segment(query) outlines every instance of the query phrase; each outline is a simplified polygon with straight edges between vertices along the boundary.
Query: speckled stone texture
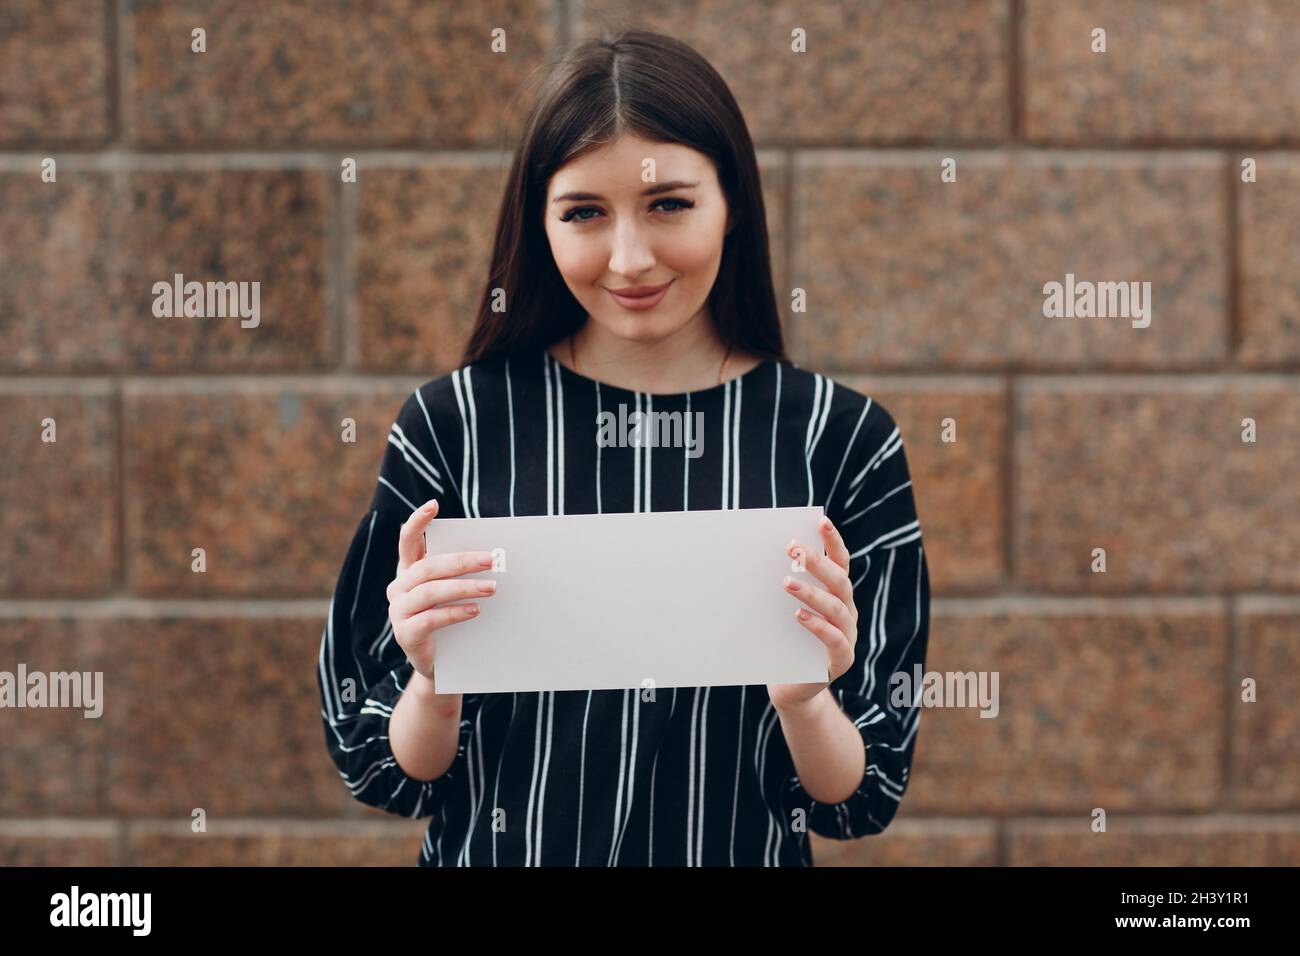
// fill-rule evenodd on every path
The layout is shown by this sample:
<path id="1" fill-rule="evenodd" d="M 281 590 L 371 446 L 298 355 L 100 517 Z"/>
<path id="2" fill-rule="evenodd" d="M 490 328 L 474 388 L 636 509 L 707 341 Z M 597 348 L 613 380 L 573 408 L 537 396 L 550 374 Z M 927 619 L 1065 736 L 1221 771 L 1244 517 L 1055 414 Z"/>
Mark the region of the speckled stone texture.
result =
<path id="1" fill-rule="evenodd" d="M 313 616 L 202 617 L 106 620 L 101 623 L 112 659 L 104 679 L 115 693 L 104 716 L 113 733 L 103 810 L 124 817 L 147 816 L 188 822 L 195 807 L 204 809 L 210 821 L 242 816 L 300 816 L 339 815 L 353 803 L 323 747 L 319 694 L 312 677 L 324 620 Z"/>
<path id="2" fill-rule="evenodd" d="M 1105 834 L 1090 831 L 1091 819 L 1047 822 L 1014 822 L 1008 825 L 1008 865 L 1017 866 L 1229 867 L 1300 866 L 1300 827 L 1292 816 L 1271 820 L 1228 814 L 1206 818 L 1172 816 L 1135 820 L 1110 816 Z"/>
<path id="3" fill-rule="evenodd" d="M 129 180 L 129 214 L 115 290 L 130 351 L 128 359 L 134 369 L 199 373 L 207 371 L 248 372 L 319 369 L 335 364 L 338 346 L 327 306 L 325 221 L 327 200 L 324 173 L 310 170 L 231 170 L 134 173 Z M 245 328 L 239 316 L 155 317 L 155 282 L 173 283 L 178 272 L 185 282 L 260 282 L 259 324 Z"/>
<path id="4" fill-rule="evenodd" d="M 1233 709 L 1231 789 L 1233 805 L 1243 809 L 1275 811 L 1290 809 L 1300 802 L 1300 709 L 1296 705 L 1296 688 L 1300 688 L 1300 607 L 1262 598 L 1243 599 L 1238 617 L 1239 663 L 1232 676 L 1229 701 Z M 1255 702 L 1242 701 L 1242 680 L 1252 678 L 1255 684 Z"/>
<path id="5" fill-rule="evenodd" d="M 159 866 L 414 866 L 429 819 L 406 820 L 387 814 L 393 822 L 301 823 L 287 825 L 280 821 L 228 824 L 223 821 L 210 821 L 207 833 L 195 835 L 187 825 L 175 826 L 138 824 L 129 832 L 124 851 L 129 862 Z"/>
<path id="6" fill-rule="evenodd" d="M 114 587 L 119 575 L 117 504 L 119 493 L 115 469 L 118 426 L 108 383 L 89 381 L 72 388 L 16 384 L 0 386 L 0 471 L 0 597 L 102 597 Z M 46 419 L 52 419 L 55 442 L 44 441 Z M 4 657 L 0 656 L 0 669 L 5 669 Z"/>
<path id="7" fill-rule="evenodd" d="M 895 419 L 901 435 L 913 484 L 912 490 L 922 528 L 933 594 L 987 591 L 1003 582 L 1006 572 L 1006 511 L 1003 490 L 1007 477 L 1006 444 L 1007 412 L 1004 388 L 997 379 L 905 379 L 901 377 L 845 376 L 842 383 L 877 401 Z M 953 418 L 955 442 L 944 442 L 945 419 Z"/>
<path id="8" fill-rule="evenodd" d="M 64 821 L 7 823 L 0 821 L 0 866 L 10 867 L 27 866 L 57 867 L 80 866 L 119 866 L 115 850 L 117 827 L 115 823 L 69 824 Z M 96 831 L 89 835 L 83 835 L 86 830 Z"/>
<path id="9" fill-rule="evenodd" d="M 1238 264 L 1241 276 L 1242 339 L 1237 359 L 1245 365 L 1260 367 L 1295 366 L 1300 360 L 1300 156 L 1260 151 L 1250 154 L 1256 161 L 1257 182 L 1237 184 L 1240 243 Z M 1240 155 L 1233 172 L 1240 179 Z"/>
<path id="10" fill-rule="evenodd" d="M 909 814 L 1067 814 L 1086 834 L 1091 809 L 1100 805 L 1112 813 L 1156 809 L 1168 813 L 1217 810 L 1223 800 L 1224 686 L 1228 647 L 1226 616 L 1213 600 L 1201 599 L 1193 607 L 1098 605 L 1093 614 L 1081 610 L 1046 615 L 1033 608 L 967 606 L 934 614 L 926 671 L 998 671 L 1000 708 L 997 718 L 980 718 L 978 707 L 927 708 L 922 714 L 915 761 L 905 800 Z"/>
<path id="11" fill-rule="evenodd" d="M 997 833 L 994 824 L 984 821 L 967 821 L 917 822 L 906 819 L 907 799 L 885 832 L 855 841 L 840 841 L 812 834 L 811 839 L 815 866 L 873 867 L 902 866 L 989 866 L 997 864 Z"/>
<path id="12" fill-rule="evenodd" d="M 769 248 L 776 305 L 783 322 L 788 326 L 791 297 L 788 256 L 789 238 L 785 197 L 789 194 L 790 168 L 783 153 L 759 150 L 757 158 L 762 187 L 769 240 Z"/>
<path id="13" fill-rule="evenodd" d="M 316 0 L 258 5 L 232 0 L 132 3 L 127 21 L 130 84 L 124 105 L 127 136 L 136 143 L 172 148 L 200 144 L 274 145 L 278 144 L 423 145 L 503 148 L 519 131 L 523 110 L 519 92 L 553 40 L 551 5 L 543 0 L 498 0 L 470 3 L 432 3 L 421 0 Z M 207 30 L 206 53 L 191 52 L 191 31 L 198 26 Z M 506 30 L 506 52 L 492 51 L 492 30 Z"/>
<path id="14" fill-rule="evenodd" d="M 267 386 L 238 392 L 224 387 L 170 390 L 163 384 L 130 387 L 125 398 L 126 537 L 129 586 L 133 593 L 162 598 L 189 596 L 312 597 L 332 593 L 347 546 L 370 502 L 390 427 L 410 390 L 396 386 L 320 385 L 300 390 Z M 192 572 L 192 548 L 205 548 L 207 572 Z M 355 420 L 355 443 L 342 441 L 344 418 Z"/>
<path id="15" fill-rule="evenodd" d="M 1292 380 L 1247 382 L 1237 387 L 1175 380 L 1142 388 L 1082 380 L 1072 383 L 1026 383 L 1021 386 L 1015 423 L 1016 577 L 1027 588 L 1046 591 L 1114 593 L 1197 593 L 1300 588 L 1300 518 L 1294 476 L 1300 473 L 1300 387 Z M 1093 548 L 1106 549 L 1106 574 L 1091 571 Z M 1257 442 L 1242 442 L 1243 418 L 1257 421 Z"/>
<path id="16" fill-rule="evenodd" d="M 981 368 L 1025 366 L 1048 369 L 1209 367 L 1226 359 L 1228 319 L 1223 160 L 1208 156 L 1125 156 L 1080 158 L 1063 154 L 957 154 L 957 182 L 940 181 L 942 151 L 931 154 L 804 154 L 799 160 L 794 199 L 794 282 L 808 291 L 808 315 L 793 328 L 801 355 L 827 368 Z M 1044 317 L 1044 284 L 1065 283 L 1068 272 L 1085 281 L 1149 281 L 1154 308 L 1148 328 L 1137 328 L 1125 317 Z"/>
<path id="17" fill-rule="evenodd" d="M 340 347 L 327 289 L 329 196 L 324 172 L 306 169 L 186 169 L 135 172 L 115 181 L 111 174 L 63 167 L 55 183 L 40 183 L 38 167 L 27 173 L 0 173 L 0 335 L 13 347 L 0 350 L 0 370 L 53 373 L 63 371 L 258 372 L 317 369 L 337 364 Z M 154 316 L 155 282 L 173 283 L 178 272 L 185 282 L 260 282 L 258 324 L 244 328 L 239 316 Z"/>
<path id="18" fill-rule="evenodd" d="M 123 743 L 115 734 L 112 711 L 122 692 L 104 634 L 93 621 L 68 617 L 0 618 L 0 668 L 17 678 L 20 664 L 26 664 L 26 672 L 104 672 L 102 688 L 103 713 L 99 718 L 84 717 L 86 708 L 50 707 L 34 708 L 0 707 L 0 819 L 23 815 L 86 819 L 104 814 L 102 799 L 113 749 Z"/>
<path id="19" fill-rule="evenodd" d="M 1100 141 L 1139 144 L 1152 141 L 1194 143 L 1295 140 L 1300 127 L 1300 101 L 1296 84 L 1300 60 L 1300 6 L 1290 0 L 1184 0 L 1175 4 L 1153 0 L 1090 0 L 1086 4 L 1053 0 L 1024 0 L 1021 39 L 1025 133 L 1030 139 L 1088 146 Z M 1107 31 L 1107 53 L 1092 53 L 1092 31 L 1099 26 Z"/>
<path id="20" fill-rule="evenodd" d="M 56 166 L 57 182 L 42 183 L 39 161 L 25 172 L 0 172 L 0 342 L 0 372 L 56 373 L 76 370 L 105 371 L 121 368 L 125 358 L 126 317 L 114 308 L 110 295 L 124 230 L 123 209 L 109 174 L 90 171 L 73 172 L 66 165 Z"/>
<path id="21" fill-rule="evenodd" d="M 111 55 L 108 33 L 112 4 L 97 0 L 6 0 L 0 8 L 0 145 L 37 143 L 86 146 L 102 142 L 112 134 L 112 107 L 110 95 Z"/>
<path id="22" fill-rule="evenodd" d="M 593 0 L 578 5 L 578 35 L 595 35 L 603 24 L 636 26 L 668 33 L 693 46 L 729 84 L 755 139 L 775 143 L 799 142 L 805 145 L 842 145 L 879 142 L 988 141 L 1003 138 L 1010 126 L 1008 52 L 1010 43 L 1009 2 L 1002 0 L 848 0 L 815 3 L 726 0 L 704 4 L 683 0 L 644 4 L 618 0 Z M 806 53 L 792 50 L 796 28 L 806 32 Z"/>
<path id="23" fill-rule="evenodd" d="M 456 369 L 485 285 L 497 211 L 506 168 L 501 162 L 452 163 L 409 169 L 361 167 L 355 188 L 360 192 L 356 245 L 357 305 L 362 365 L 370 369 L 427 370 L 430 376 Z"/>

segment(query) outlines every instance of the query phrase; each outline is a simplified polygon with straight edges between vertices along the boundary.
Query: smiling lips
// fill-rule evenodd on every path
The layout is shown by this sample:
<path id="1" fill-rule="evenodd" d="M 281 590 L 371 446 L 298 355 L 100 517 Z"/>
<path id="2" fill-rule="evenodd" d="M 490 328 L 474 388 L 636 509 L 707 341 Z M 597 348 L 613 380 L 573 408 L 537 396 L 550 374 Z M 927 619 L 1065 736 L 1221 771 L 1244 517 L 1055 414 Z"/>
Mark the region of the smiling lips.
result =
<path id="1" fill-rule="evenodd" d="M 633 310 L 644 310 L 652 308 L 660 302 L 674 279 L 659 286 L 650 286 L 628 287 L 618 290 L 606 289 L 616 301 L 625 308 Z"/>

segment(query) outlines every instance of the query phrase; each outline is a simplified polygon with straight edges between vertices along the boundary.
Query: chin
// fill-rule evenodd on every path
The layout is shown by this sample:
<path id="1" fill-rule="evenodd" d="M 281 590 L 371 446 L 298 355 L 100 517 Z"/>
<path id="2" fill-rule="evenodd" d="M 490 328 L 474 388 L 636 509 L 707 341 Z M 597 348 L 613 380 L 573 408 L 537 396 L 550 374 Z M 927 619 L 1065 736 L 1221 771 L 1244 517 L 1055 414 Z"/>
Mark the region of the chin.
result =
<path id="1" fill-rule="evenodd" d="M 611 331 L 623 338 L 634 341 L 655 341 L 666 337 L 677 331 L 685 324 L 675 317 L 643 316 L 619 316 L 616 320 L 603 324 Z"/>

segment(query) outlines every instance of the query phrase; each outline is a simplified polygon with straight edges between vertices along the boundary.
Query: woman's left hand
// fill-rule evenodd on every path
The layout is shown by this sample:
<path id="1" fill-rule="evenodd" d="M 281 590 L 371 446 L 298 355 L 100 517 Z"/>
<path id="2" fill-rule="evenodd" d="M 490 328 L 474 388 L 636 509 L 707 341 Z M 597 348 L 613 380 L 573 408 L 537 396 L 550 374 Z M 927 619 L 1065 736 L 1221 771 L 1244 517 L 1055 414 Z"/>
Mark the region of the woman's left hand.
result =
<path id="1" fill-rule="evenodd" d="M 828 654 L 828 679 L 824 682 L 766 685 L 772 703 L 777 709 L 796 707 L 812 700 L 852 666 L 858 626 L 858 613 L 854 602 L 852 585 L 848 575 L 849 553 L 841 536 L 828 517 L 823 517 L 819 525 L 826 554 L 821 554 L 822 548 L 809 549 L 792 539 L 786 550 L 792 559 L 797 559 L 800 552 L 806 553 L 805 566 L 825 587 L 820 587 L 787 575 L 784 581 L 785 591 L 806 605 L 796 611 L 796 618 L 826 646 Z"/>

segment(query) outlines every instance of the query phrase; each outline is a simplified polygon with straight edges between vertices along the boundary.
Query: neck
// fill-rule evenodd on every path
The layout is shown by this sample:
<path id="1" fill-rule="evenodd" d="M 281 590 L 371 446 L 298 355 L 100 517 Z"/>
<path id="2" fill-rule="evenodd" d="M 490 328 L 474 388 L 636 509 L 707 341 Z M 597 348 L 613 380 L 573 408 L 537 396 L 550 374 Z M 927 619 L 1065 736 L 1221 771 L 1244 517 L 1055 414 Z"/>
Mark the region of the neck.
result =
<path id="1" fill-rule="evenodd" d="M 730 353 L 706 317 L 701 315 L 674 334 L 658 340 L 636 341 L 614 335 L 589 319 L 573 336 L 571 356 L 569 339 L 556 343 L 550 350 L 554 357 L 571 367 L 582 375 L 630 390 L 655 393 L 673 393 L 702 390 L 719 384 L 720 369 L 728 379 L 746 364 L 734 348 Z M 725 359 L 727 369 L 721 370 Z"/>

